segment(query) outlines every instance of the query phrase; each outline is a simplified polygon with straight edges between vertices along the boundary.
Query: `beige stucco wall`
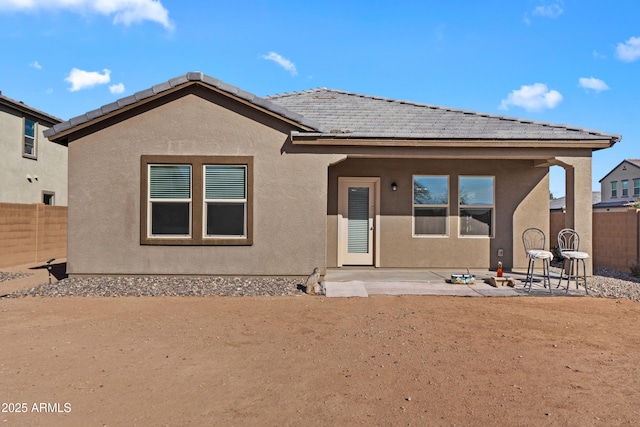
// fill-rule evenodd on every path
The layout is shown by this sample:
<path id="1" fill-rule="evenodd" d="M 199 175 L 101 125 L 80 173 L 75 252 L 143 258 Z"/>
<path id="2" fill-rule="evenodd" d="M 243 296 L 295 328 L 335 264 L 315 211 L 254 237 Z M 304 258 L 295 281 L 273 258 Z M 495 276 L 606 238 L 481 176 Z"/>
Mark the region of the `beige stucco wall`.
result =
<path id="1" fill-rule="evenodd" d="M 22 157 L 24 122 L 25 114 L 0 104 L 0 159 L 0 202 L 29 204 L 42 202 L 42 195 L 43 191 L 55 193 L 54 205 L 67 206 L 67 148 L 58 144 L 53 143 L 43 136 L 44 131 L 49 127 L 36 117 L 26 116 L 37 123 L 37 159 Z"/>
<path id="2" fill-rule="evenodd" d="M 84 274 L 189 274 L 234 275 L 308 275 L 316 265 L 324 269 L 325 259 L 327 166 L 335 156 L 288 154 L 280 151 L 288 138 L 289 128 L 279 120 L 209 91 L 193 87 L 179 93 L 185 96 L 167 96 L 151 109 L 132 112 L 129 118 L 98 130 L 69 143 L 70 170 L 68 271 L 71 275 Z M 253 246 L 149 246 L 140 244 L 140 158 L 142 154 L 207 155 L 254 156 Z"/>
<path id="3" fill-rule="evenodd" d="M 526 268 L 526 262 L 520 234 L 528 227 L 538 227 L 548 234 L 549 222 L 548 200 L 549 196 L 548 167 L 534 167 L 533 160 L 512 160 L 388 159 L 349 159 L 332 166 L 329 171 L 328 238 L 327 266 L 334 267 L 337 263 L 337 180 L 341 176 L 381 177 L 381 217 L 378 226 L 380 241 L 380 267 L 409 268 L 496 268 L 498 261 L 502 261 L 505 268 Z M 448 175 L 450 184 L 450 228 L 448 237 L 412 237 L 412 175 Z M 493 238 L 459 237 L 457 210 L 458 179 L 459 175 L 495 175 L 495 230 Z M 391 182 L 396 182 L 399 188 L 395 192 L 391 190 Z M 504 256 L 498 257 L 498 249 L 503 249 Z"/>

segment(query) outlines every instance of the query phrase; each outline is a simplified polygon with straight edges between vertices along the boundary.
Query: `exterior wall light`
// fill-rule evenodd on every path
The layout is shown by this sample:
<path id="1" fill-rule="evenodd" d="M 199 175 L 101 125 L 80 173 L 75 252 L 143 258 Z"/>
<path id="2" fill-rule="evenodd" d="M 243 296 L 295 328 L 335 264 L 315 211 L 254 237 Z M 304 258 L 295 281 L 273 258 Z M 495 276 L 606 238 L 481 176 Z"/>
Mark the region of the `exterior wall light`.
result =
<path id="1" fill-rule="evenodd" d="M 391 185 L 392 192 L 393 191 L 397 191 L 398 187 L 396 183 L 394 181 Z"/>

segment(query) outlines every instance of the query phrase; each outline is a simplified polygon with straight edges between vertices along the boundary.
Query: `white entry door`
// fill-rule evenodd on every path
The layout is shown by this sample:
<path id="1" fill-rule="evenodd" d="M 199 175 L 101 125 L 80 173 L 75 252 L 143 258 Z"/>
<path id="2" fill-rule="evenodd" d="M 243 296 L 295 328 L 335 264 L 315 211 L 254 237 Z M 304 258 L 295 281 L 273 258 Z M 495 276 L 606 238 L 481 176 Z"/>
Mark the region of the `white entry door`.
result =
<path id="1" fill-rule="evenodd" d="M 377 194 L 376 190 L 378 178 L 339 178 L 339 225 L 338 229 L 339 265 L 374 265 L 374 256 L 376 229 L 377 207 Z"/>

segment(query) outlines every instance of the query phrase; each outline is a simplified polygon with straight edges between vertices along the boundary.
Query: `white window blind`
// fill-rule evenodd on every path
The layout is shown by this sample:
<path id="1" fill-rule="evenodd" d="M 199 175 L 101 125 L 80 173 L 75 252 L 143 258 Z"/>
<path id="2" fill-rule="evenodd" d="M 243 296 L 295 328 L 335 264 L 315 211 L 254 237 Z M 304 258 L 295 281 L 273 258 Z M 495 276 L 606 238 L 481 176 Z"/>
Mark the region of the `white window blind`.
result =
<path id="1" fill-rule="evenodd" d="M 350 187 L 348 194 L 348 253 L 368 253 L 369 235 L 369 187 Z"/>
<path id="2" fill-rule="evenodd" d="M 191 198 L 191 169 L 189 165 L 150 165 L 150 199 L 187 199 Z"/>
<path id="3" fill-rule="evenodd" d="M 242 166 L 212 165 L 207 165 L 205 168 L 205 198 L 209 200 L 226 199 L 246 199 L 246 167 Z"/>

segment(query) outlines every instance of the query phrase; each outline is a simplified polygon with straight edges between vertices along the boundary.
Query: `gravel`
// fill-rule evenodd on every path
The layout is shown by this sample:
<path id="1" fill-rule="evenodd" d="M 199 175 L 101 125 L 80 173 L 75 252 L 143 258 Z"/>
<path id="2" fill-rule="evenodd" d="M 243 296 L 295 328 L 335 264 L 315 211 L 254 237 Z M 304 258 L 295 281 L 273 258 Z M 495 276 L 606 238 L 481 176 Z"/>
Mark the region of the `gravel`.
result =
<path id="1" fill-rule="evenodd" d="M 266 277 L 268 278 L 244 277 L 195 277 L 161 276 L 120 277 L 104 276 L 85 278 L 69 278 L 54 282 L 40 285 L 30 289 L 21 290 L 7 296 L 8 297 L 32 296 L 51 297 L 76 296 L 106 297 L 127 296 L 255 296 L 262 295 L 277 296 L 300 295 L 304 293 L 302 284 L 305 279 Z"/>
<path id="2" fill-rule="evenodd" d="M 0 283 L 3 282 L 11 280 L 29 276 L 29 274 L 25 273 L 21 273 L 1 272 L 0 270 Z"/>
<path id="3" fill-rule="evenodd" d="M 124 277 L 104 276 L 87 278 L 70 278 L 43 284 L 30 289 L 20 290 L 5 297 L 13 298 L 27 296 L 56 297 L 72 296 L 95 297 L 140 296 L 285 296 L 304 295 L 304 278 L 207 277 L 156 276 Z M 593 296 L 607 298 L 622 298 L 640 301 L 640 279 L 624 272 L 594 267 L 594 275 L 588 279 L 589 294 Z M 25 275 L 0 272 L 0 282 Z"/>

